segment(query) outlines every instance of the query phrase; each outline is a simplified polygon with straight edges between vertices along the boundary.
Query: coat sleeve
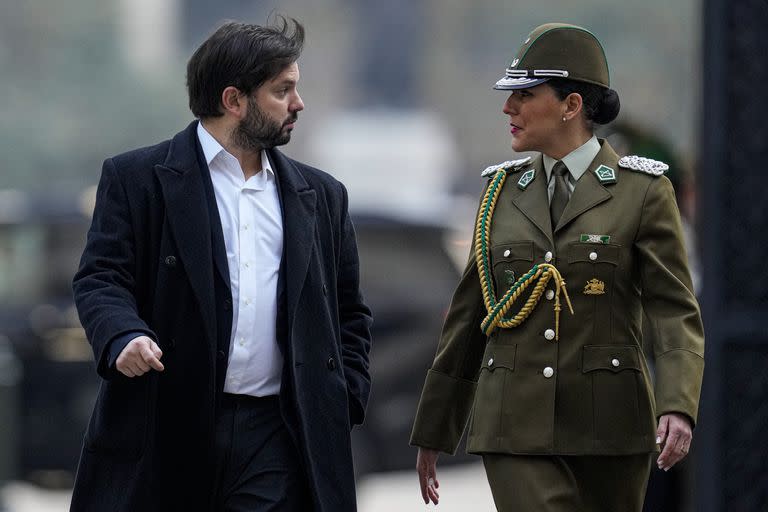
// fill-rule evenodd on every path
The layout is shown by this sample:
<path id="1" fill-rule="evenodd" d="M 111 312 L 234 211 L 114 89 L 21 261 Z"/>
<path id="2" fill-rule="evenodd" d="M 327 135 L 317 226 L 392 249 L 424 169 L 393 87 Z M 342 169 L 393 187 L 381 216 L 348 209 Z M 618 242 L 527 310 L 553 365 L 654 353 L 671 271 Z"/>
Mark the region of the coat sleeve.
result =
<path id="1" fill-rule="evenodd" d="M 338 304 L 342 360 L 347 388 L 349 405 L 350 426 L 362 424 L 364 418 L 371 385 L 369 369 L 369 353 L 371 346 L 370 328 L 372 323 L 371 311 L 365 303 L 360 288 L 358 253 L 354 228 L 348 213 L 348 198 L 346 189 L 342 186 L 342 197 L 340 247 L 337 277 Z"/>
<path id="2" fill-rule="evenodd" d="M 656 375 L 655 393 L 657 416 L 672 412 L 684 413 L 695 425 L 703 376 L 704 358 L 704 333 L 699 307 L 693 291 L 683 239 L 682 227 L 671 184 L 666 177 L 652 179 L 646 194 L 636 244 L 639 254 L 643 306 L 653 332 Z"/>
<path id="3" fill-rule="evenodd" d="M 132 332 L 145 334 L 153 338 L 157 337 L 146 323 L 138 316 L 135 294 L 135 240 L 127 196 L 112 159 L 104 161 L 100 182 L 98 186 L 93 218 L 79 268 L 73 279 L 74 297 L 80 319 L 93 350 L 98 374 L 107 379 L 116 376 L 115 370 L 109 368 L 109 347 L 111 342 L 121 336 Z"/>
<path id="4" fill-rule="evenodd" d="M 443 327 L 435 358 L 431 367 L 428 371 L 418 407 L 409 444 L 454 454 L 465 429 L 469 418 L 486 341 L 480 327 L 485 311 L 477 267 L 475 263 L 473 245 L 468 263 L 453 296 Z"/>

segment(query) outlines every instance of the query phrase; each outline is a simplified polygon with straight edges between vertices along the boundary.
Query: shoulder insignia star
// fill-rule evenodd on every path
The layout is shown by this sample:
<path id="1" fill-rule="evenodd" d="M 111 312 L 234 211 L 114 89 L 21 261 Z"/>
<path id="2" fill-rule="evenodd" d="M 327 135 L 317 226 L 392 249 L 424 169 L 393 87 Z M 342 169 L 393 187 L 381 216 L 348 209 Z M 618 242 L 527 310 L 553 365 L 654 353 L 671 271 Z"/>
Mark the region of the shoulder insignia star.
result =
<path id="1" fill-rule="evenodd" d="M 668 164 L 660 161 L 634 155 L 630 155 L 621 158 L 618 163 L 619 167 L 635 171 L 649 174 L 657 177 L 663 175 L 669 168 Z"/>
<path id="2" fill-rule="evenodd" d="M 481 174 L 481 177 L 493 177 L 499 169 L 503 169 L 510 172 L 515 172 L 520 171 L 522 167 L 526 165 L 531 161 L 531 157 L 527 157 L 520 159 L 507 161 L 487 167 Z"/>

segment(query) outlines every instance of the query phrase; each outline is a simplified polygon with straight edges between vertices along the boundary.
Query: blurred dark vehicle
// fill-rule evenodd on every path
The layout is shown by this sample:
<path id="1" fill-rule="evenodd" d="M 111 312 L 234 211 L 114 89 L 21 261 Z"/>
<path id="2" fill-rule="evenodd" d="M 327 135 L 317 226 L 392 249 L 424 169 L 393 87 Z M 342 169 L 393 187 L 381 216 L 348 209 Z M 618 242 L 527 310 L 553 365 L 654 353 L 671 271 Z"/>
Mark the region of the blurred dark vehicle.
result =
<path id="1" fill-rule="evenodd" d="M 371 356 L 372 391 L 364 425 L 353 431 L 353 448 L 356 474 L 415 468 L 416 449 L 408 444 L 410 433 L 426 372 L 434 357 L 441 328 L 454 289 L 460 277 L 458 268 L 448 251 L 449 229 L 439 225 L 404 221 L 382 216 L 359 215 L 353 215 L 358 241 L 361 272 L 361 284 L 366 301 L 373 311 L 374 321 L 372 329 L 373 345 Z M 461 446 L 455 457 L 441 457 L 441 464 L 465 462 L 469 459 Z"/>
<path id="2" fill-rule="evenodd" d="M 71 279 L 77 267 L 89 223 L 88 197 L 81 209 L 80 198 L 61 194 L 28 194 L 13 190 L 1 190 L 0 195 L 0 336 L 7 339 L 20 362 L 21 372 L 17 391 L 18 417 L 7 419 L 17 425 L 15 476 L 48 486 L 63 487 L 71 485 L 78 458 L 81 441 L 98 387 L 98 378 L 93 370 L 92 355 L 74 308 L 71 291 Z"/>

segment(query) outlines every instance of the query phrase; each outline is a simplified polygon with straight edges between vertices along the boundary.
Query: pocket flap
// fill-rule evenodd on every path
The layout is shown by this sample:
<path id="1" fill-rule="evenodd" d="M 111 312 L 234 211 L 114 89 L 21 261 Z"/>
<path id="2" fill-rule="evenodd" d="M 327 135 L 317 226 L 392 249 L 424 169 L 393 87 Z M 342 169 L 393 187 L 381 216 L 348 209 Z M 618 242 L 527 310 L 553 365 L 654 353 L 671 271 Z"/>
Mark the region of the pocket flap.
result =
<path id="1" fill-rule="evenodd" d="M 641 370 L 641 355 L 638 347 L 633 345 L 609 345 L 599 346 L 592 345 L 583 347 L 583 360 L 582 371 L 585 373 L 596 370 L 609 370 L 613 372 L 619 372 L 628 369 L 639 371 Z"/>
<path id="2" fill-rule="evenodd" d="M 505 345 L 489 344 L 486 348 L 483 358 L 481 369 L 493 371 L 497 368 L 501 367 L 514 371 L 516 350 L 517 345 Z"/>
<path id="3" fill-rule="evenodd" d="M 569 264 L 577 262 L 585 262 L 597 264 L 604 263 L 608 263 L 614 265 L 619 265 L 620 246 L 613 244 L 591 244 L 576 242 L 572 242 L 568 250 L 568 260 Z"/>
<path id="4" fill-rule="evenodd" d="M 533 261 L 533 257 L 534 249 L 533 242 L 529 241 L 520 241 L 516 242 L 503 243 L 493 247 L 491 251 L 494 264 L 519 260 L 526 261 Z"/>

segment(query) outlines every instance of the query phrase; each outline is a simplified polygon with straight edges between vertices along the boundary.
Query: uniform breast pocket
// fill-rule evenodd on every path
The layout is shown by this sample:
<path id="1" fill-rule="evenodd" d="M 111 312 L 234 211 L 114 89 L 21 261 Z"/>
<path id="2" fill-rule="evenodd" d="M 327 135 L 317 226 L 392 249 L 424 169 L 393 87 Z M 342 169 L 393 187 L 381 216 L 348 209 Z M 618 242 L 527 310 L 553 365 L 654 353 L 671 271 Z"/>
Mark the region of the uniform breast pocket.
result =
<path id="1" fill-rule="evenodd" d="M 646 425 L 641 423 L 638 399 L 642 387 L 641 353 L 635 345 L 588 345 L 583 347 L 583 362 L 582 371 L 591 380 L 595 434 L 597 439 L 608 441 L 620 441 L 630 435 L 641 433 Z"/>
<path id="2" fill-rule="evenodd" d="M 534 245 L 532 241 L 517 241 L 494 246 L 491 251 L 493 266 L 494 283 L 496 292 L 497 299 L 501 298 L 506 291 L 523 275 L 529 271 L 533 265 Z"/>

